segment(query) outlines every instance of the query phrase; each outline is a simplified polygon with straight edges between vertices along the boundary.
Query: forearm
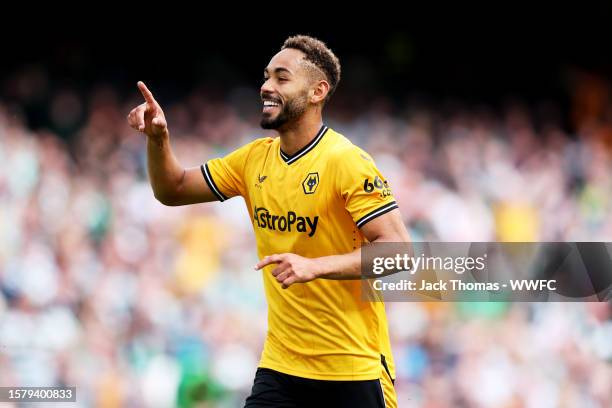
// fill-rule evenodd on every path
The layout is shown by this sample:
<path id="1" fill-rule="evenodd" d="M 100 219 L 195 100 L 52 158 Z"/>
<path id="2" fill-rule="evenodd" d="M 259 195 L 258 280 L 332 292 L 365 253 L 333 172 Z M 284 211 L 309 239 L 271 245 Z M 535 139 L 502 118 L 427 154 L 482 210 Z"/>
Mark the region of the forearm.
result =
<path id="1" fill-rule="evenodd" d="M 370 279 L 376 277 L 381 277 L 396 273 L 393 269 L 380 274 L 373 275 L 371 271 L 364 273 L 361 267 L 362 259 L 361 248 L 359 248 L 346 254 L 326 256 L 314 259 L 315 263 L 315 274 L 317 278 L 324 279 L 332 279 L 336 280 L 351 279 Z M 395 252 L 397 245 L 388 247 L 391 252 L 388 256 L 391 257 L 395 256 Z M 372 242 L 390 242 L 381 240 Z M 411 246 L 407 246 L 406 250 L 410 250 Z"/>
<path id="2" fill-rule="evenodd" d="M 341 280 L 352 279 L 358 279 L 362 278 L 361 273 L 361 247 L 352 252 L 340 255 L 335 255 L 317 258 L 315 259 L 318 266 L 316 274 L 318 278 L 325 279 Z"/>
<path id="3" fill-rule="evenodd" d="M 147 137 L 147 165 L 150 182 L 155 196 L 160 202 L 164 203 L 172 199 L 180 186 L 183 176 L 184 178 L 185 171 L 176 158 L 172 151 L 168 131 L 164 136 L 155 138 L 151 137 Z"/>
<path id="4" fill-rule="evenodd" d="M 316 274 L 318 278 L 339 280 L 344 279 L 354 279 L 371 278 L 372 276 L 362 274 L 361 266 L 362 260 L 361 247 L 351 252 L 344 254 L 315 258 Z M 410 243 L 410 238 L 402 219 L 398 209 L 396 209 L 366 224 L 363 230 L 369 243 L 381 243 L 386 242 L 393 243 Z"/>

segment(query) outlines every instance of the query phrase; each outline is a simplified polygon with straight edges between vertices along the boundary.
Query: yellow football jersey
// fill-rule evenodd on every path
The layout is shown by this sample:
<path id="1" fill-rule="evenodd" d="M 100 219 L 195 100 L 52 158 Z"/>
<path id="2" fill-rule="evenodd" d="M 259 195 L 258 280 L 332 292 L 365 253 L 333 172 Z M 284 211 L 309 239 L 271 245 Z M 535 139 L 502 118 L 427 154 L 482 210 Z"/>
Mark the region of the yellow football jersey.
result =
<path id="1" fill-rule="evenodd" d="M 380 173 L 371 157 L 340 134 L 324 125 L 311 142 L 290 157 L 281 150 L 279 138 L 260 138 L 221 158 L 210 160 L 201 167 L 204 178 L 220 201 L 239 195 L 244 198 L 253 224 L 260 258 L 277 253 L 292 253 L 311 258 L 348 253 L 368 242 L 359 228 L 378 216 L 397 208 L 387 182 Z M 394 380 L 395 374 L 383 302 L 362 301 L 360 281 L 319 279 L 303 284 L 297 283 L 284 290 L 271 274 L 275 265 L 270 265 L 262 270 L 268 306 L 268 331 L 259 366 L 299 377 L 328 380 L 368 380 L 381 378 L 381 365 L 386 362 L 385 372 Z"/>

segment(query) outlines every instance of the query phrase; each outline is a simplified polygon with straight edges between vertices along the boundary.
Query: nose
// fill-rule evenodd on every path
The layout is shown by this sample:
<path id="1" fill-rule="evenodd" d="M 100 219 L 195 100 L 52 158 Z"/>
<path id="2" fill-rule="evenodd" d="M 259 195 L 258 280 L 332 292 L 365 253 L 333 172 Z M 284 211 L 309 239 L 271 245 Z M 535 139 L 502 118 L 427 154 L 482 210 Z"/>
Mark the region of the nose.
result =
<path id="1" fill-rule="evenodd" d="M 270 94 L 274 93 L 274 90 L 272 86 L 271 87 L 271 83 L 270 79 L 266 79 L 268 80 L 265 80 L 261 87 L 260 91 L 260 95 Z"/>

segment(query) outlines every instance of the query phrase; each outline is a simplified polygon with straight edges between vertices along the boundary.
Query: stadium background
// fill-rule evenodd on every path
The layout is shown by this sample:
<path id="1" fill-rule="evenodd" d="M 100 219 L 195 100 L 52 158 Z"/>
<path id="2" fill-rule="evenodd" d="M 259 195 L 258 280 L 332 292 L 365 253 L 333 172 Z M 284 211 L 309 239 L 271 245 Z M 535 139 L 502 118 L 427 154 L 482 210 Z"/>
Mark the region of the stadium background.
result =
<path id="1" fill-rule="evenodd" d="M 553 18 L 511 21 L 508 26 L 460 21 L 454 25 L 433 24 L 412 32 L 399 25 L 380 28 L 367 25 L 350 30 L 299 28 L 274 30 L 264 22 L 234 37 L 188 24 L 159 37 L 139 26 L 100 36 L 92 26 L 50 32 L 28 39 L 13 32 L 3 51 L 0 84 L 0 385 L 77 385 L 79 406 L 171 406 L 238 407 L 249 392 L 265 333 L 265 303 L 260 275 L 251 269 L 257 259 L 250 223 L 242 200 L 173 209 L 156 202 L 146 179 L 144 139 L 127 127 L 125 116 L 141 99 L 134 83 L 144 79 L 166 111 L 176 154 L 185 167 L 228 152 L 260 134 L 258 88 L 262 70 L 288 34 L 307 33 L 322 38 L 339 55 L 344 69 L 340 87 L 326 111 L 326 122 L 371 153 L 390 182 L 413 240 L 453 241 L 612 241 L 612 58 L 609 52 L 608 8 L 565 10 L 563 23 Z M 401 407 L 612 407 L 612 314 L 610 304 L 394 303 L 387 305 L 397 371 L 396 386 Z"/>

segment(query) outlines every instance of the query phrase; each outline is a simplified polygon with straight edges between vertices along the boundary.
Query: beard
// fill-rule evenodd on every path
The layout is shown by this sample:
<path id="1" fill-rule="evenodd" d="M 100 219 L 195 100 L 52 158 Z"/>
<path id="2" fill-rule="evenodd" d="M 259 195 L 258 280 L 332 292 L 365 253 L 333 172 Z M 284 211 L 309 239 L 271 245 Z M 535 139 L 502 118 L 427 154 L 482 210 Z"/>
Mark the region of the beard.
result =
<path id="1" fill-rule="evenodd" d="M 261 120 L 260 124 L 263 129 L 278 129 L 289 123 L 293 122 L 302 116 L 306 110 L 307 106 L 307 101 L 306 92 L 302 95 L 299 95 L 283 104 L 281 109 L 275 118 L 270 115 L 271 114 L 264 113 Z"/>

